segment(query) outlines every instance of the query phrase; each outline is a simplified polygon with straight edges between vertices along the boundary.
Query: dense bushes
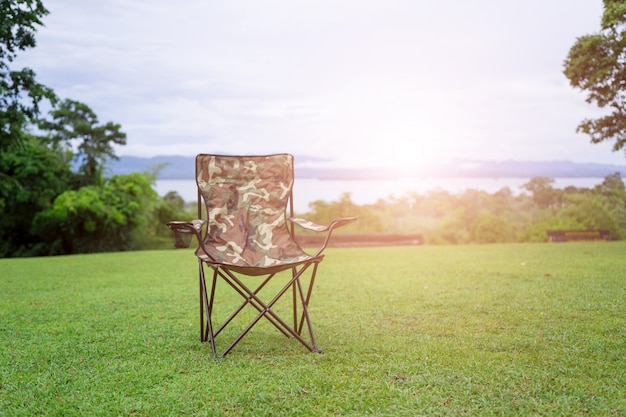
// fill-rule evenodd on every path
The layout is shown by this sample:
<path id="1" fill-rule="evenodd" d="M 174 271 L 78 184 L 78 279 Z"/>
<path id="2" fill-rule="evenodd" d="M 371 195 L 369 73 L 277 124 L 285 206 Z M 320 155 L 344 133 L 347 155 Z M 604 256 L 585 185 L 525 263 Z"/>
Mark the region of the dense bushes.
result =
<path id="1" fill-rule="evenodd" d="M 181 198 L 172 192 L 162 199 L 152 187 L 154 177 L 150 174 L 135 173 L 108 178 L 98 177 L 89 185 L 80 186 L 82 173 L 72 171 L 69 163 L 57 152 L 49 148 L 45 142 L 37 138 L 31 138 L 15 151 L 0 153 L 0 208 L 4 212 L 0 219 L 0 257 L 51 255 L 171 247 L 171 232 L 164 223 L 174 218 L 181 219 L 187 218 Z"/>
<path id="2" fill-rule="evenodd" d="M 33 253 L 33 247 L 38 243 L 39 238 L 31 233 L 32 222 L 35 214 L 49 207 L 57 196 L 69 186 L 72 176 L 68 165 L 59 154 L 52 152 L 42 143 L 33 139 L 26 142 L 12 152 L 0 152 L 0 210 L 2 214 L 0 218 L 0 257 L 17 256 L 26 256 Z"/>
<path id="3" fill-rule="evenodd" d="M 87 186 L 74 190 L 66 190 L 55 199 L 53 205 L 35 215 L 32 231 L 41 238 L 41 248 L 39 252 L 43 254 L 82 253 L 135 249 L 134 232 L 147 230 L 147 223 L 153 217 L 150 209 L 157 196 L 148 179 L 139 173 L 122 176 L 115 176 L 107 180 L 100 186 Z"/>

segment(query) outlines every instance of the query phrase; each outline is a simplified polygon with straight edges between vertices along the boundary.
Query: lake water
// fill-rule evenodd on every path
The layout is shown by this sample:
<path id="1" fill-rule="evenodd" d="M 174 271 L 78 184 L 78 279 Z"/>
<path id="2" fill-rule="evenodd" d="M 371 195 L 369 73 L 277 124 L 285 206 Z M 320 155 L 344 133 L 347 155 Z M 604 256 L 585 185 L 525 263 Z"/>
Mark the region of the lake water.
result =
<path id="1" fill-rule="evenodd" d="M 454 193 L 461 193 L 469 189 L 475 189 L 493 193 L 508 186 L 515 195 L 522 192 L 521 186 L 528 182 L 531 178 L 403 178 L 387 180 L 323 180 L 308 178 L 296 178 L 294 188 L 294 208 L 296 212 L 307 212 L 309 203 L 318 200 L 337 201 L 345 191 L 351 194 L 351 200 L 356 204 L 371 204 L 391 196 L 400 197 L 409 192 L 423 193 L 439 189 Z M 159 195 L 164 195 L 170 191 L 176 191 L 186 202 L 196 202 L 197 188 L 194 180 L 157 180 L 155 188 Z M 572 186 L 587 188 L 591 188 L 602 182 L 604 178 L 555 178 L 554 188 L 561 188 Z"/>

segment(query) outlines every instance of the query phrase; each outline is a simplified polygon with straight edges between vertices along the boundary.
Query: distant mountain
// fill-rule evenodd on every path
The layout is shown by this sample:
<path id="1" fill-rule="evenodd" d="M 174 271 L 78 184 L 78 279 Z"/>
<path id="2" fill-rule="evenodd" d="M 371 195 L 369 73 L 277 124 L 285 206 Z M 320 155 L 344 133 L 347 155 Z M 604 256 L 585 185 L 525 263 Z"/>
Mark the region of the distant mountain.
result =
<path id="1" fill-rule="evenodd" d="M 560 160 L 550 161 L 460 161 L 456 164 L 448 164 L 440 166 L 432 172 L 433 176 L 511 178 L 547 177 L 554 178 L 581 177 L 604 177 L 619 171 L 622 176 L 626 176 L 626 165 L 619 165 L 592 163 L 578 163 Z"/>
<path id="2" fill-rule="evenodd" d="M 117 175 L 128 174 L 134 172 L 140 172 L 151 171 L 161 166 L 158 176 L 159 179 L 193 179 L 195 174 L 194 157 L 174 156 L 159 156 L 147 158 L 128 156 L 122 156 L 118 161 L 108 161 L 105 172 L 111 175 Z"/>
<path id="3" fill-rule="evenodd" d="M 296 156 L 295 175 L 300 178 L 337 179 L 373 179 L 407 177 L 474 177 L 497 178 L 517 178 L 546 177 L 554 178 L 583 177 L 601 178 L 618 171 L 626 179 L 626 165 L 617 165 L 593 163 L 577 163 L 569 161 L 491 161 L 459 160 L 437 164 L 426 168 L 418 166 L 388 169 L 335 167 L 330 164 L 331 160 L 316 157 Z M 159 156 L 148 158 L 123 156 L 117 161 L 110 161 L 107 165 L 106 174 L 115 175 L 149 171 L 160 166 L 158 179 L 193 179 L 195 174 L 194 157 L 176 156 Z"/>

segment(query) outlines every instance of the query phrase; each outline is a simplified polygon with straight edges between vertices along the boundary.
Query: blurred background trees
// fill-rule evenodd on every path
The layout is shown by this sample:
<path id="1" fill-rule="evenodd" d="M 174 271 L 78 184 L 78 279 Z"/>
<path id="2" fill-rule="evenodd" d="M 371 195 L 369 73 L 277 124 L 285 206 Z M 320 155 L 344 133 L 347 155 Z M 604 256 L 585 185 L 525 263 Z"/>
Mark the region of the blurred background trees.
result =
<path id="1" fill-rule="evenodd" d="M 584 188 L 568 187 L 564 189 L 553 188 L 554 179 L 542 177 L 532 178 L 522 186 L 522 192 L 515 194 L 507 187 L 493 193 L 471 189 L 459 194 L 452 194 L 446 191 L 438 190 L 422 193 L 408 193 L 402 196 L 382 199 L 375 204 L 359 206 L 351 202 L 349 192 L 335 202 L 316 201 L 309 205 L 310 212 L 299 215 L 322 223 L 349 213 L 359 216 L 359 221 L 343 229 L 338 233 L 392 233 L 423 234 L 426 244 L 504 243 L 509 242 L 548 242 L 546 230 L 559 229 L 607 229 L 612 239 L 626 239 L 626 188 L 619 172 L 608 176 L 594 188 Z"/>

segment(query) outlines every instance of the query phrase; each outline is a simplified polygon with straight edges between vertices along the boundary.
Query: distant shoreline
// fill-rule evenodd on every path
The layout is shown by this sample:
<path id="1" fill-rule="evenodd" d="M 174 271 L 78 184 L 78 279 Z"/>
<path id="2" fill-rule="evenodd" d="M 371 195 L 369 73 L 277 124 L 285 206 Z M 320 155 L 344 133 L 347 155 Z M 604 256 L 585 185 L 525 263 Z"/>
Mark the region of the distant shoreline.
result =
<path id="1" fill-rule="evenodd" d="M 296 156 L 295 171 L 296 178 L 326 180 L 395 180 L 405 178 L 427 179 L 432 178 L 527 178 L 538 177 L 561 178 L 587 178 L 592 177 L 601 178 L 616 172 L 626 178 L 626 165 L 618 165 L 591 163 L 579 163 L 568 161 L 478 161 L 462 160 L 431 165 L 427 168 L 418 166 L 388 168 L 364 167 L 355 168 L 317 164 L 312 164 L 309 158 L 302 158 L 303 162 L 299 164 Z M 154 167 L 158 167 L 158 178 L 164 180 L 178 180 L 193 179 L 195 175 L 195 164 L 194 157 L 171 156 L 163 156 L 148 158 L 122 156 L 119 160 L 108 162 L 106 169 L 107 175 L 117 175 L 135 172 L 151 172 Z"/>

